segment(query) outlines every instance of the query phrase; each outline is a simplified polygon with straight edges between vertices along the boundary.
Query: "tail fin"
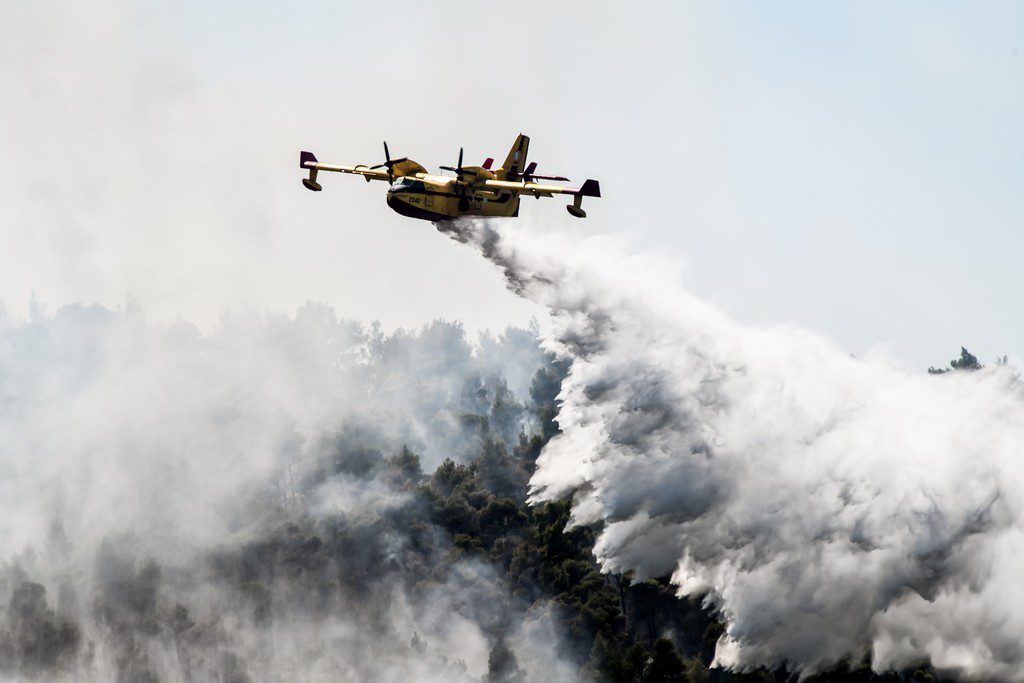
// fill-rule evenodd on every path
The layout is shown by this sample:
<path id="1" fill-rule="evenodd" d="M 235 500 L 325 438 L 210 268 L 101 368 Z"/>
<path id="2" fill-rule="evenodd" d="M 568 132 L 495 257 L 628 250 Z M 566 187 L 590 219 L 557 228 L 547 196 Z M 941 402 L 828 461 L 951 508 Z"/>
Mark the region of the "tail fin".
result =
<path id="1" fill-rule="evenodd" d="M 582 196 L 595 197 L 601 197 L 599 181 L 592 179 L 587 179 L 577 193 Z"/>
<path id="2" fill-rule="evenodd" d="M 503 180 L 517 180 L 526 166 L 526 162 L 530 138 L 520 133 L 509 152 L 498 174 L 498 179 Z"/>

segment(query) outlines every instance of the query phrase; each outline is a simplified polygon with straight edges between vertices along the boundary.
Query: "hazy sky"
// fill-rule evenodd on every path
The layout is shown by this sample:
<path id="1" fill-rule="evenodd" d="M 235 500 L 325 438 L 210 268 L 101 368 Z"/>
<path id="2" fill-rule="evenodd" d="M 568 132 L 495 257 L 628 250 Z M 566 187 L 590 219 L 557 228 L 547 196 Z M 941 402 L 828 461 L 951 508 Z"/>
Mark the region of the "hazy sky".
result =
<path id="1" fill-rule="evenodd" d="M 43 3 L 6 0 L 0 7 L 0 152 L 0 296 L 14 315 L 24 314 L 32 290 L 48 309 L 76 300 L 116 305 L 134 297 L 151 316 L 213 322 L 225 308 L 292 310 L 307 299 L 327 301 L 343 315 L 395 325 L 418 325 L 436 317 L 459 318 L 472 328 L 527 322 L 535 310 L 506 292 L 498 274 L 471 252 L 386 208 L 383 185 L 332 175 L 316 196 L 299 185 L 298 149 L 338 163 L 381 162 L 380 139 L 430 168 L 453 163 L 462 144 L 470 161 L 502 156 L 520 130 L 532 136 L 531 155 L 545 171 L 600 179 L 605 197 L 588 203 L 589 220 L 574 221 L 558 201 L 524 201 L 523 219 L 546 229 L 626 235 L 635 249 L 685 261 L 685 285 L 746 323 L 798 324 L 830 335 L 853 354 L 883 343 L 914 368 L 943 363 L 965 343 L 983 359 L 1024 352 L 1024 322 L 1016 314 L 1024 200 L 1024 5 L 1012 2 L 896 2 L 506 3 L 152 2 Z"/>

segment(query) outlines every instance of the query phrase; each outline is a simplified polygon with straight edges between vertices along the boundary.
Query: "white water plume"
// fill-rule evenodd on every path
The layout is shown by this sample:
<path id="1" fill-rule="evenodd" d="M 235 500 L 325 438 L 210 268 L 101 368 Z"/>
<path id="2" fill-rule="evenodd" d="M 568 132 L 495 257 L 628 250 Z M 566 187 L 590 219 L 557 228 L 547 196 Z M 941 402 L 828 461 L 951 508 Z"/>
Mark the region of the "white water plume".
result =
<path id="1" fill-rule="evenodd" d="M 822 336 L 797 328 L 741 326 L 679 286 L 679 274 L 659 259 L 629 255 L 618 243 L 598 238 L 576 241 L 551 233 L 542 235 L 505 223 L 459 223 L 437 227 L 476 248 L 504 270 L 512 289 L 551 310 L 546 346 L 572 363 L 557 420 L 562 430 L 544 449 L 531 482 L 534 503 L 572 495 L 574 524 L 604 523 L 594 550 L 605 572 L 634 572 L 638 578 L 670 574 L 681 595 L 706 595 L 727 626 L 717 646 L 716 664 L 735 669 L 784 664 L 809 674 L 846 657 L 869 657 L 875 670 L 898 669 L 924 662 L 966 675 L 1024 680 L 1024 507 L 1024 394 L 1012 369 L 1005 365 L 935 376 L 901 369 L 878 353 L 855 359 Z"/>

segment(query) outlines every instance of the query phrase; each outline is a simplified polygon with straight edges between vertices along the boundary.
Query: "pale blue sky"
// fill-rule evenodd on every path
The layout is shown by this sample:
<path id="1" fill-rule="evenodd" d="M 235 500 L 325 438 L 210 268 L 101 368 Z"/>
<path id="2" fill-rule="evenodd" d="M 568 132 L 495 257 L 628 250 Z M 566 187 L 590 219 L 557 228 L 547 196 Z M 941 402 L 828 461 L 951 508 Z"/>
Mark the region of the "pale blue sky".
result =
<path id="1" fill-rule="evenodd" d="M 1024 4 L 1016 2 L 862 2 L 514 3 L 190 2 L 161 6 L 112 0 L 84 10 L 9 4 L 7 61 L 5 89 L 22 91 L 22 116 L 0 114 L 0 140 L 13 144 L 16 172 L 5 173 L 24 205 L 0 214 L 8 227 L 30 215 L 46 224 L 14 234 L 25 267 L 0 277 L 1 297 L 17 303 L 31 287 L 53 306 L 75 298 L 117 303 L 128 291 L 157 314 L 201 318 L 230 305 L 291 309 L 307 298 L 330 301 L 344 314 L 406 326 L 441 316 L 462 318 L 472 327 L 526 322 L 533 310 L 507 294 L 493 271 L 422 224 L 389 212 L 380 187 L 341 177 L 328 178 L 321 196 L 301 191 L 295 157 L 300 147 L 336 162 L 379 161 L 381 140 L 430 167 L 452 163 L 461 144 L 471 159 L 503 155 L 517 131 L 532 135 L 531 154 L 547 171 L 601 179 L 605 197 L 590 204 L 587 222 L 574 222 L 558 202 L 528 202 L 523 218 L 550 229 L 627 235 L 636 248 L 684 260 L 686 285 L 744 322 L 801 325 L 833 337 L 853 354 L 883 343 L 914 368 L 946 361 L 965 343 L 986 361 L 999 353 L 1024 354 L 1024 324 L 1017 315 L 1024 194 Z M 30 156 L 48 153 L 128 159 L 137 188 L 119 191 L 120 173 L 102 167 L 55 179 L 33 172 Z M 38 207 L 43 182 L 63 189 Z M 81 191 L 83 178 L 93 178 L 94 192 Z M 160 157 L 161 170 L 141 161 Z"/>

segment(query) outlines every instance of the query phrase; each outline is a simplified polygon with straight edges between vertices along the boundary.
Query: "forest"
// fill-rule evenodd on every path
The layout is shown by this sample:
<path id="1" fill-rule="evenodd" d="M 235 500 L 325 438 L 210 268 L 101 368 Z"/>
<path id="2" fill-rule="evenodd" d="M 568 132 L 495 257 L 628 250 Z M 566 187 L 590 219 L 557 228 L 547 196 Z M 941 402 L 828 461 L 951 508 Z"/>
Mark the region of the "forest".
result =
<path id="1" fill-rule="evenodd" d="M 459 324 L 438 322 L 417 332 L 365 330 L 314 307 L 290 321 L 261 324 L 259 334 L 275 343 L 303 325 L 309 342 L 286 348 L 289 358 L 320 354 L 360 392 L 361 410 L 350 409 L 313 437 L 282 439 L 282 458 L 257 485 L 232 498 L 225 532 L 194 552 L 158 553 L 159 544 L 133 542 L 130 520 L 103 532 L 94 550 L 68 530 L 72 522 L 55 518 L 39 547 L 9 561 L 0 572 L 0 589 L 7 595 L 0 624 L 0 672 L 9 677 L 37 680 L 95 678 L 101 661 L 112 663 L 109 673 L 119 681 L 200 680 L 472 680 L 494 682 L 549 680 L 677 682 L 793 680 L 787 666 L 737 673 L 712 667 L 716 643 L 725 628 L 719 614 L 699 596 L 680 598 L 668 578 L 602 572 L 592 550 L 599 528 L 570 525 L 570 501 L 530 504 L 530 479 L 546 443 L 558 434 L 558 393 L 570 368 L 542 350 L 535 330 L 510 330 L 471 346 Z M 866 651 L 804 681 L 948 680 L 925 662 L 901 673 L 873 674 Z M 977 370 L 981 364 L 965 349 L 947 370 L 931 369 L 932 374 Z M 115 314 L 81 312 L 93 329 L 125 322 Z M 92 573 L 84 578 L 59 568 L 73 565 L 84 551 L 91 553 Z M 474 669 L 466 641 L 483 642 L 487 661 Z M 49 322 L 44 335 L 52 342 L 79 324 Z M 209 355 L 211 344 L 194 339 Z"/>

